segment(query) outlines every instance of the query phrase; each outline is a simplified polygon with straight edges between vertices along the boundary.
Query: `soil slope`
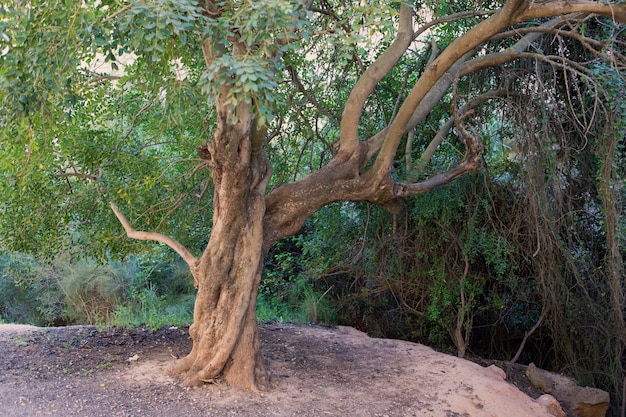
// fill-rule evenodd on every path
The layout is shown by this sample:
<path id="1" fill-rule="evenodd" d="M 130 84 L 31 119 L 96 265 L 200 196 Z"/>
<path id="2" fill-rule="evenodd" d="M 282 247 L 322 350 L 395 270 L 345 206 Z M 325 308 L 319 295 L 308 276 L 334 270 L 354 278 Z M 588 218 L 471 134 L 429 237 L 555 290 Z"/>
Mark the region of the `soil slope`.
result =
<path id="1" fill-rule="evenodd" d="M 95 328 L 82 326 L 43 329 L 0 324 L 0 416 L 178 416 L 424 416 L 428 417 L 483 416 L 549 417 L 544 408 L 503 378 L 493 369 L 437 352 L 425 346 L 400 340 L 374 339 L 349 327 L 328 328 L 290 325 L 262 325 L 261 330 L 264 356 L 272 373 L 273 391 L 263 394 L 249 394 L 219 384 L 193 388 L 180 387 L 177 380 L 164 375 L 164 370 L 173 359 L 187 353 L 191 346 L 186 329 L 164 329 L 154 332 L 143 329 L 100 332 Z"/>

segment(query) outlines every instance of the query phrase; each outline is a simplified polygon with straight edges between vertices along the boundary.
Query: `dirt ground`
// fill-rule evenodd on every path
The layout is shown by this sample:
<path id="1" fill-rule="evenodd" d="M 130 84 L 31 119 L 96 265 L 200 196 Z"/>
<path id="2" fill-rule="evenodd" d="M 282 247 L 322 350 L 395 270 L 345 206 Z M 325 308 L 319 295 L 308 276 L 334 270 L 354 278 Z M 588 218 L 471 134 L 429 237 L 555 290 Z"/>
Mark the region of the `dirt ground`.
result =
<path id="1" fill-rule="evenodd" d="M 329 328 L 280 324 L 261 326 L 262 348 L 272 376 L 273 390 L 263 394 L 250 394 L 218 384 L 194 388 L 181 387 L 175 378 L 166 377 L 163 370 L 177 357 L 185 355 L 192 346 L 186 329 L 169 328 L 154 332 L 144 329 L 101 332 L 92 327 L 82 326 L 43 329 L 11 325 L 0 325 L 0 416 L 180 416 L 423 416 L 430 417 L 485 416 L 548 417 L 546 410 L 517 388 L 536 396 L 518 369 L 512 369 L 507 382 L 496 370 L 440 353 L 421 345 L 400 340 L 375 339 L 349 327 Z"/>

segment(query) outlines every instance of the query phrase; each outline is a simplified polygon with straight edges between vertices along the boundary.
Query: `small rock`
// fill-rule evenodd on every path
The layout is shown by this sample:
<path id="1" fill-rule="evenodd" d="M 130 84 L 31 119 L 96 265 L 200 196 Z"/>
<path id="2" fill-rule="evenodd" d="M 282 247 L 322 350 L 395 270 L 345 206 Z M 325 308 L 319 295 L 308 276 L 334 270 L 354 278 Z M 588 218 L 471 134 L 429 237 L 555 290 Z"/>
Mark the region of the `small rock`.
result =
<path id="1" fill-rule="evenodd" d="M 544 406 L 548 413 L 556 417 L 566 417 L 566 415 L 562 408 L 560 404 L 551 394 L 545 394 L 536 399 L 536 402 Z"/>
<path id="2" fill-rule="evenodd" d="M 558 401 L 571 409 L 576 416 L 581 417 L 605 417 L 609 404 L 610 398 L 608 392 L 595 388 L 578 386 L 573 379 L 538 368 L 531 362 L 526 371 L 526 375 L 531 383 L 545 393 L 552 394 Z"/>
<path id="3" fill-rule="evenodd" d="M 502 380 L 506 380 L 506 372 L 502 369 L 498 367 L 495 365 L 490 365 L 490 366 L 485 369 L 492 371 L 490 372 L 492 372 L 497 376 L 501 378 Z"/>
<path id="4" fill-rule="evenodd" d="M 531 363 L 527 368 L 525 374 L 528 379 L 534 387 L 539 389 L 545 393 L 549 394 L 554 391 L 554 380 L 550 376 L 548 372 L 536 367 L 534 363 Z"/>
<path id="5" fill-rule="evenodd" d="M 605 417 L 607 410 L 608 410 L 610 398 L 608 392 L 596 388 L 586 387 L 577 389 L 574 397 L 572 399 L 572 410 L 574 414 L 580 417 Z"/>

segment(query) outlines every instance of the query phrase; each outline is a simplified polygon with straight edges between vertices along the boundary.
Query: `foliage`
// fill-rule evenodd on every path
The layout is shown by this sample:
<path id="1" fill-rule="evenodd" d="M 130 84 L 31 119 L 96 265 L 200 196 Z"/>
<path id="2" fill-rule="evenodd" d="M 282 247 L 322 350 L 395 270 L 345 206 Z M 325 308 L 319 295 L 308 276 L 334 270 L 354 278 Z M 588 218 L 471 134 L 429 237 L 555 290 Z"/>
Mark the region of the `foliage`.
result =
<path id="1" fill-rule="evenodd" d="M 15 253 L 3 253 L 0 257 L 0 315 L 6 322 L 25 323 L 40 325 L 65 324 L 68 320 L 63 300 L 63 293 L 57 285 L 57 278 L 49 268 L 42 268 L 30 257 Z"/>
<path id="2" fill-rule="evenodd" d="M 7 321 L 40 325 L 89 324 L 107 326 L 133 326 L 144 325 L 155 328 L 165 325 L 183 325 L 191 323 L 194 298 L 192 288 L 193 281 L 188 271 L 167 252 L 162 251 L 140 257 L 132 257 L 123 262 L 113 261 L 103 264 L 89 258 L 74 260 L 68 257 L 58 257 L 51 263 L 39 261 L 31 257 L 14 253 L 2 255 L 0 282 L 2 290 L 0 301 L 0 316 Z"/>
<path id="3" fill-rule="evenodd" d="M 145 326 L 154 330 L 164 326 L 182 326 L 189 325 L 192 321 L 193 304 L 194 300 L 193 295 L 188 295 L 175 300 L 169 299 L 165 296 L 159 296 L 153 288 L 141 288 L 143 289 L 131 291 L 126 302 L 118 307 L 110 321 L 110 325 L 122 327 L 132 327 Z"/>
<path id="4" fill-rule="evenodd" d="M 54 269 L 59 278 L 57 284 L 64 295 L 66 312 L 69 322 L 76 323 L 99 324 L 109 324 L 111 315 L 120 304 L 123 296 L 123 281 L 110 270 L 104 266 L 96 264 L 93 260 L 84 259 L 74 263 L 58 262 Z"/>
<path id="5" fill-rule="evenodd" d="M 320 238 L 307 227 L 296 236 L 284 239 L 278 242 L 266 260 L 264 278 L 259 290 L 257 317 L 262 322 L 270 321 L 330 324 L 334 324 L 337 319 L 335 311 L 327 292 L 315 287 L 312 279 L 314 272 L 309 268 L 317 266 L 306 252 L 306 248 L 312 243 L 307 243 L 310 238 Z"/>

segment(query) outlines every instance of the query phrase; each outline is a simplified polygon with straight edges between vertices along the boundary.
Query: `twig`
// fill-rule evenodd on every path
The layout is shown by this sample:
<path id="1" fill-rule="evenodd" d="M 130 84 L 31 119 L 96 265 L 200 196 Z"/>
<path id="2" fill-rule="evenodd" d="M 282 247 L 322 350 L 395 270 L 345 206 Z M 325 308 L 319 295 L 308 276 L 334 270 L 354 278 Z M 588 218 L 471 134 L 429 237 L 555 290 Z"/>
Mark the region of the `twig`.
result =
<path id="1" fill-rule="evenodd" d="M 113 13 L 105 18 L 104 17 L 104 21 L 112 20 L 113 19 L 119 15 L 129 10 L 133 7 L 133 4 L 130 4 L 123 7 L 117 11 Z"/>
<path id="2" fill-rule="evenodd" d="M 524 348 L 528 338 L 536 331 L 541 324 L 545 316 L 546 312 L 545 308 L 544 308 L 538 320 L 535 324 L 529 331 L 525 332 L 523 339 L 514 357 L 511 359 L 510 364 L 514 364 L 519 358 Z"/>
<path id="3" fill-rule="evenodd" d="M 96 182 L 100 180 L 103 174 L 103 170 L 101 166 L 98 169 L 98 174 L 96 175 L 82 173 L 74 172 L 60 172 L 56 174 L 54 174 L 58 177 L 66 178 L 69 177 L 76 177 L 81 179 L 85 179 Z"/>

